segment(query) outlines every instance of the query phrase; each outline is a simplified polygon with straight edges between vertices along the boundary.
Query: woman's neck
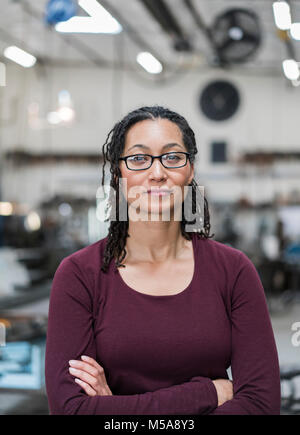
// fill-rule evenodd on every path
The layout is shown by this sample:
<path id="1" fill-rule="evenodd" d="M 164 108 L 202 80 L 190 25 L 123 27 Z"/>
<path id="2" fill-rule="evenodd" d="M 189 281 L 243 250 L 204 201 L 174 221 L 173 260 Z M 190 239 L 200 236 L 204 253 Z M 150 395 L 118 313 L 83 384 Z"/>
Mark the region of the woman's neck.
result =
<path id="1" fill-rule="evenodd" d="M 126 243 L 126 249 L 128 254 L 128 258 L 141 262 L 152 263 L 156 264 L 174 260 L 180 257 L 181 253 L 186 246 L 186 239 L 182 236 L 179 221 L 153 222 L 145 222 L 141 221 L 135 222 L 130 221 L 128 231 L 130 237 L 127 238 Z"/>

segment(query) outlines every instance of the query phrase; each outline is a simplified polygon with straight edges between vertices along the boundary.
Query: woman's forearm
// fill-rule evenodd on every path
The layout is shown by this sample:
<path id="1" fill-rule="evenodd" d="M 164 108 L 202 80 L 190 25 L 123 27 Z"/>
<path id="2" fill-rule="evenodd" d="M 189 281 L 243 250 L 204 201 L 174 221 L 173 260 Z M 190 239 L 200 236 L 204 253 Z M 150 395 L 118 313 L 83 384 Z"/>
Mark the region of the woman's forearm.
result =
<path id="1" fill-rule="evenodd" d="M 53 390 L 49 386 L 48 393 L 49 405 L 51 414 L 86 415 L 127 415 L 178 415 L 207 414 L 213 411 L 217 406 L 217 395 L 215 387 L 210 379 L 201 377 L 196 377 L 191 380 L 182 384 L 160 389 L 153 392 L 147 392 L 142 394 L 99 396 L 90 397 L 79 391 L 74 385 L 74 392 L 67 395 L 63 392 Z"/>

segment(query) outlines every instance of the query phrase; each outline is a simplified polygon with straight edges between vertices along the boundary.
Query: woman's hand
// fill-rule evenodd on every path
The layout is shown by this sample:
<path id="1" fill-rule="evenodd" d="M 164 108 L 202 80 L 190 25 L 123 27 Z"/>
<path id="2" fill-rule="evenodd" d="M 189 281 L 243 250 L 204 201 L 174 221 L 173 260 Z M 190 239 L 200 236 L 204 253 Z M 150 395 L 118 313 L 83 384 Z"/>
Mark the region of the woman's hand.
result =
<path id="1" fill-rule="evenodd" d="M 107 383 L 103 368 L 96 362 L 93 358 L 85 356 L 81 356 L 82 361 L 74 360 L 69 361 L 70 366 L 69 371 L 71 375 L 75 376 L 75 381 L 81 386 L 88 396 L 94 396 L 98 395 L 102 396 L 109 395 L 113 395 Z"/>
<path id="2" fill-rule="evenodd" d="M 224 403 L 229 400 L 233 399 L 233 384 L 231 380 L 225 379 L 217 379 L 212 381 L 217 391 L 218 401 L 218 406 L 222 405 Z"/>

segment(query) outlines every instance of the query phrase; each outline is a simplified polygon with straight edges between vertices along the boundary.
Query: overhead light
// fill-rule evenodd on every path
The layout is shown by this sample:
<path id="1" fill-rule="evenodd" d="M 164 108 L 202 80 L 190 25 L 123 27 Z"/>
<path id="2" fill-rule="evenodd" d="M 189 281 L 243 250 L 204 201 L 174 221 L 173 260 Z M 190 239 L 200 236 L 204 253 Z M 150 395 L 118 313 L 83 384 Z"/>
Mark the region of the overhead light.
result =
<path id="1" fill-rule="evenodd" d="M 83 9 L 94 19 L 98 22 L 101 27 L 107 28 L 111 28 L 111 33 L 118 33 L 122 30 L 122 26 L 120 24 L 97 0 L 79 0 L 78 2 L 79 6 Z"/>
<path id="2" fill-rule="evenodd" d="M 298 63 L 295 60 L 291 59 L 287 59 L 282 62 L 283 70 L 286 77 L 290 80 L 296 80 L 298 79 L 300 75 Z"/>
<path id="3" fill-rule="evenodd" d="M 293 39 L 298 40 L 300 40 L 300 23 L 298 22 L 294 23 L 293 22 L 290 29 L 290 33 Z"/>
<path id="4" fill-rule="evenodd" d="M 102 24 L 98 22 L 98 21 L 91 17 L 87 17 L 75 16 L 67 21 L 58 23 L 55 26 L 55 30 L 59 32 L 66 33 L 96 33 L 115 34 L 119 33 L 120 29 L 116 26 L 112 26 L 109 24 Z"/>
<path id="5" fill-rule="evenodd" d="M 66 21 L 57 23 L 54 28 L 59 32 L 68 33 L 97 33 L 116 34 L 122 32 L 122 27 L 118 21 L 99 3 L 95 0 L 79 0 L 78 4 L 90 15 L 89 17 L 75 16 Z"/>
<path id="6" fill-rule="evenodd" d="M 273 12 L 276 26 L 280 29 L 282 30 L 286 30 L 290 29 L 291 25 L 291 17 L 290 8 L 289 4 L 285 1 L 277 1 L 273 3 Z"/>
<path id="7" fill-rule="evenodd" d="M 152 74 L 157 74 L 161 73 L 163 69 L 162 65 L 151 53 L 147 52 L 140 52 L 137 56 L 136 60 L 146 71 Z"/>
<path id="8" fill-rule="evenodd" d="M 26 68 L 31 67 L 36 63 L 36 58 L 30 54 L 23 50 L 15 46 L 9 46 L 11 47 L 7 47 L 4 51 L 4 56 L 9 59 L 17 63 Z"/>

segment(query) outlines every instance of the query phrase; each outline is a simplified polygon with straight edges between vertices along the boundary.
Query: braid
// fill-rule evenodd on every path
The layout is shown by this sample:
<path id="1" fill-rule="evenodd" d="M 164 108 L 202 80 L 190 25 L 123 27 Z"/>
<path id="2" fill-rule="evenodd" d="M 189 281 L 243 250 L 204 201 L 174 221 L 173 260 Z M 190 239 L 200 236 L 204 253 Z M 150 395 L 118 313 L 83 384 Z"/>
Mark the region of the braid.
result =
<path id="1" fill-rule="evenodd" d="M 166 108 L 159 106 L 146 106 L 133 111 L 126 115 L 121 121 L 117 122 L 113 128 L 108 134 L 105 142 L 102 148 L 103 161 L 102 176 L 102 185 L 104 185 L 106 162 L 110 162 L 110 171 L 111 175 L 110 184 L 111 187 L 108 202 L 108 208 L 125 200 L 122 194 L 120 200 L 119 183 L 119 178 L 121 178 L 121 173 L 118 160 L 124 149 L 125 143 L 125 135 L 129 128 L 136 123 L 148 119 L 153 120 L 158 118 L 167 119 L 177 124 L 181 131 L 183 136 L 183 141 L 190 155 L 190 161 L 193 162 L 198 151 L 196 146 L 195 135 L 185 119 L 180 115 Z M 107 241 L 104 252 L 101 270 L 106 273 L 112 259 L 116 259 L 116 268 L 121 267 L 126 267 L 122 263 L 127 254 L 126 247 L 125 249 L 127 237 L 131 237 L 128 232 L 129 224 L 127 207 L 127 216 L 125 221 L 119 220 L 119 207 L 117 206 L 115 219 L 111 220 L 107 217 L 106 221 L 110 220 L 108 232 Z M 210 218 L 207 199 L 204 196 L 204 202 L 203 206 L 204 216 L 203 229 L 196 232 L 198 238 L 207 238 L 215 236 L 210 234 Z M 193 179 L 191 184 L 192 203 L 193 213 L 201 213 L 201 209 L 197 201 L 196 193 L 198 186 Z M 185 225 L 190 222 L 186 220 L 183 212 L 181 223 L 181 230 L 182 234 L 187 240 L 191 240 L 191 233 L 185 231 Z M 116 191 L 116 198 L 112 197 Z"/>

